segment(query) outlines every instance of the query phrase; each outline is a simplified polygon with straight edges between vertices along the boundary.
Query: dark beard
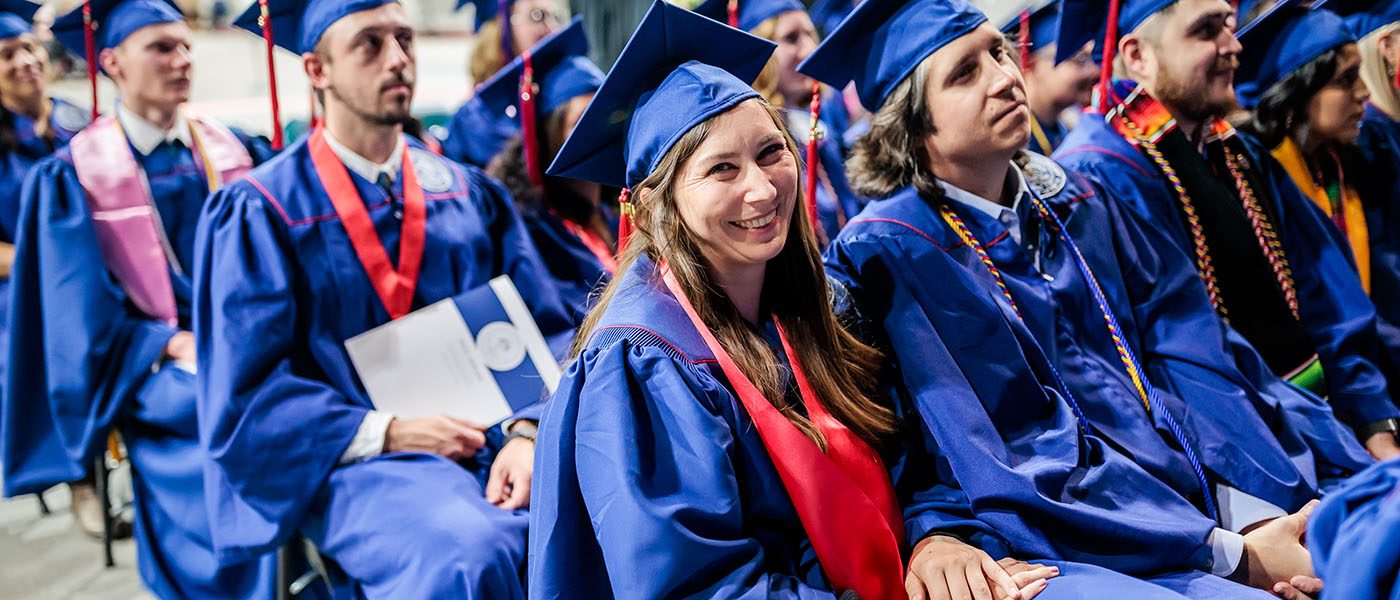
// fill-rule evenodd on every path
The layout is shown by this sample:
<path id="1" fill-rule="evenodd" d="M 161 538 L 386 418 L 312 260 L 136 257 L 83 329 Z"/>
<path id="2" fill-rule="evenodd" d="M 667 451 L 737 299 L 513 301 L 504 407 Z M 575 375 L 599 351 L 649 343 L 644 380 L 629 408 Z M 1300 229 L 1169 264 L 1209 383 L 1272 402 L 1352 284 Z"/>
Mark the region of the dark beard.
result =
<path id="1" fill-rule="evenodd" d="M 401 124 L 411 116 L 410 108 L 406 107 L 402 110 L 397 110 L 381 113 L 374 113 L 361 108 L 339 93 L 333 84 L 328 90 L 344 107 L 361 119 L 371 124 L 379 126 L 389 126 Z M 410 93 L 410 106 L 412 97 Z"/>
<path id="2" fill-rule="evenodd" d="M 1213 101 L 1203 95 L 1196 82 L 1176 80 L 1169 72 L 1159 66 L 1156 89 L 1152 91 L 1154 98 L 1171 109 L 1172 113 L 1180 117 L 1200 123 L 1227 116 L 1238 109 L 1238 104 L 1233 96 L 1223 101 Z"/>

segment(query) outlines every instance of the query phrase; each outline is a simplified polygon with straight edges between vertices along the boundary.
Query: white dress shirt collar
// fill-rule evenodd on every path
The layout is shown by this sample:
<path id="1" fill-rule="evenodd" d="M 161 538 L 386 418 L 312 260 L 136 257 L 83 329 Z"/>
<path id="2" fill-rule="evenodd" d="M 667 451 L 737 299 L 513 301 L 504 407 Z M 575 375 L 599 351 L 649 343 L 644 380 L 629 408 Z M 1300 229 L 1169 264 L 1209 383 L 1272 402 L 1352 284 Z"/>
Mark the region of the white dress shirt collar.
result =
<path id="1" fill-rule="evenodd" d="M 1016 210 L 1021 202 L 1029 193 L 1027 184 L 1020 168 L 1014 163 L 1010 163 L 1011 171 L 1015 179 L 1016 195 L 1012 205 L 1008 207 L 952 185 L 940 179 L 936 182 L 948 198 L 985 214 L 999 221 L 1007 230 L 1013 241 L 1020 246 L 1021 240 L 1021 225 Z"/>
<path id="2" fill-rule="evenodd" d="M 390 181 L 396 180 L 401 169 L 405 144 L 403 136 L 399 136 L 397 143 L 386 161 L 380 163 L 376 163 L 360 155 L 342 144 L 333 137 L 328 130 L 323 130 L 326 142 L 348 170 L 358 175 L 371 183 L 377 183 L 380 174 L 387 174 Z"/>
<path id="3" fill-rule="evenodd" d="M 192 147 L 189 123 L 183 114 L 177 111 L 174 123 L 171 129 L 165 130 L 126 108 L 123 103 L 118 103 L 116 110 L 116 117 L 123 131 L 135 150 L 143 156 L 148 155 L 159 145 L 164 142 L 180 141 L 187 147 Z"/>

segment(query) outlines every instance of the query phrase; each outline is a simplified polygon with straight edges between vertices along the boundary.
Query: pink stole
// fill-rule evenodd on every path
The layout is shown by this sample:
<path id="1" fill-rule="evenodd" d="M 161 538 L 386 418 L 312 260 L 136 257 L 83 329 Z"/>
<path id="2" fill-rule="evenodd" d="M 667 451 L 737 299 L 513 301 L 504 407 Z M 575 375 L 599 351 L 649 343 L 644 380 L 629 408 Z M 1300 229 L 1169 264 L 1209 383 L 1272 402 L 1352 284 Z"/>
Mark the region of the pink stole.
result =
<path id="1" fill-rule="evenodd" d="M 70 148 L 78 178 L 85 191 L 98 242 L 108 268 L 121 284 L 136 307 L 152 317 L 173 325 L 177 322 L 177 310 L 169 272 L 173 254 L 156 210 L 147 179 L 115 117 L 107 114 L 94 122 L 71 140 Z M 238 137 L 220 123 L 200 117 L 187 116 L 195 146 L 194 157 L 204 172 L 211 192 L 244 176 L 252 167 L 252 159 Z"/>

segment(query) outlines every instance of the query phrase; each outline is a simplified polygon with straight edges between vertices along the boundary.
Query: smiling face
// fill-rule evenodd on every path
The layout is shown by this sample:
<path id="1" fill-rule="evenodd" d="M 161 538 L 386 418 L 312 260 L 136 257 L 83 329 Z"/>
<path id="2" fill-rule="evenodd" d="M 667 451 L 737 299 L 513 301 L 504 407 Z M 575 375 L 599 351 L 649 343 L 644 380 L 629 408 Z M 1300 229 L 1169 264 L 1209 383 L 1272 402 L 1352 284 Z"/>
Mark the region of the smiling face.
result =
<path id="1" fill-rule="evenodd" d="M 1236 17 L 1229 4 L 1223 0 L 1181 0 L 1168 9 L 1152 17 L 1132 34 L 1125 36 L 1120 46 L 1125 66 L 1130 76 L 1142 84 L 1177 116 L 1196 121 L 1225 116 L 1237 106 L 1233 81 L 1241 46 L 1234 34 Z"/>
<path id="2" fill-rule="evenodd" d="M 1360 122 L 1364 114 L 1364 105 L 1370 95 L 1360 77 L 1360 57 L 1356 44 L 1347 44 L 1339 49 L 1336 72 L 1326 86 L 1314 95 L 1307 105 L 1308 132 L 1315 141 L 1345 144 L 1353 144 L 1359 135 Z"/>
<path id="3" fill-rule="evenodd" d="M 1030 113 L 1026 103 L 1026 94 L 1021 74 L 1002 33 L 984 23 L 977 29 L 945 45 L 926 59 L 927 74 L 924 90 L 926 107 L 934 130 L 924 141 L 925 150 L 933 161 L 964 164 L 970 161 L 991 160 L 1006 161 L 1028 142 Z"/>
<path id="4" fill-rule="evenodd" d="M 35 34 L 26 33 L 16 37 L 0 40 L 0 100 L 8 106 L 26 103 L 42 96 L 45 88 L 45 78 L 48 66 L 48 56 Z"/>
<path id="5" fill-rule="evenodd" d="M 367 122 L 379 125 L 394 125 L 409 118 L 416 76 L 413 30 L 400 3 L 388 3 L 374 9 L 357 12 L 340 19 L 327 29 L 315 52 L 303 55 L 304 67 L 315 89 L 327 91 L 327 116 L 340 107 Z"/>
<path id="6" fill-rule="evenodd" d="M 798 187 L 797 161 L 784 133 L 760 100 L 751 99 L 714 118 L 709 134 L 677 172 L 674 188 L 676 207 L 687 229 L 694 235 L 702 253 L 714 270 L 722 272 L 764 265 L 782 251 L 793 223 Z"/>
<path id="7" fill-rule="evenodd" d="M 190 99 L 193 70 L 191 50 L 192 33 L 184 22 L 171 22 L 144 27 L 127 36 L 117 47 L 103 50 L 100 59 L 103 67 L 117 85 L 124 100 L 132 102 L 132 106 L 152 106 L 172 110 Z"/>

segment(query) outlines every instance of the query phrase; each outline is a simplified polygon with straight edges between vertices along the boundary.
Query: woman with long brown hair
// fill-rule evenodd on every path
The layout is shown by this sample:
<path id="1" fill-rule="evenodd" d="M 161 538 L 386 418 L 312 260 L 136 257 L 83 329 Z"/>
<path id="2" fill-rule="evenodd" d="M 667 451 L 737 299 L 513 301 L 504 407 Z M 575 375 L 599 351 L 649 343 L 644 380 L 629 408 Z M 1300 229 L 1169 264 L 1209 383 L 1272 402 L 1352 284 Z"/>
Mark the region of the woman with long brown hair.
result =
<path id="1" fill-rule="evenodd" d="M 613 210 L 603 202 L 604 192 L 597 183 L 551 176 L 544 173 L 602 81 L 603 73 L 586 56 L 590 45 L 579 18 L 568 27 L 542 40 L 527 56 L 518 57 L 479 89 L 477 99 L 498 114 L 514 109 L 524 127 L 488 165 L 487 173 L 505 184 L 571 315 L 578 321 L 587 310 L 591 294 L 617 270 L 615 236 L 617 221 Z"/>
<path id="2" fill-rule="evenodd" d="M 531 523 L 530 593 L 537 597 L 668 597 L 831 596 L 849 590 L 869 599 L 902 597 L 902 541 L 904 525 L 881 451 L 895 449 L 896 415 L 875 396 L 880 355 L 844 330 L 832 311 L 811 223 L 801 207 L 796 145 L 784 131 L 780 115 L 748 85 L 772 53 L 773 44 L 656 0 L 551 167 L 551 173 L 630 189 L 619 272 L 579 329 L 573 360 L 540 422 Z"/>

